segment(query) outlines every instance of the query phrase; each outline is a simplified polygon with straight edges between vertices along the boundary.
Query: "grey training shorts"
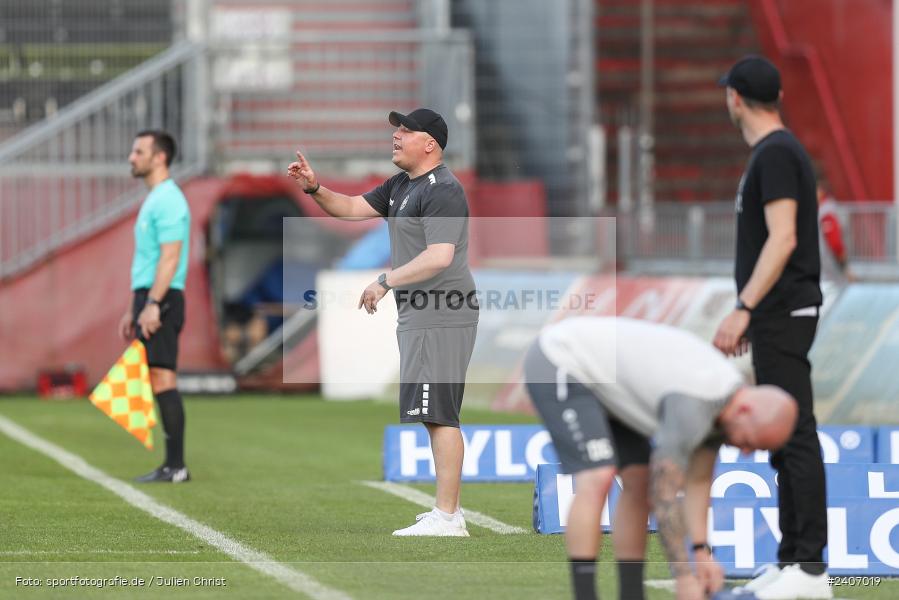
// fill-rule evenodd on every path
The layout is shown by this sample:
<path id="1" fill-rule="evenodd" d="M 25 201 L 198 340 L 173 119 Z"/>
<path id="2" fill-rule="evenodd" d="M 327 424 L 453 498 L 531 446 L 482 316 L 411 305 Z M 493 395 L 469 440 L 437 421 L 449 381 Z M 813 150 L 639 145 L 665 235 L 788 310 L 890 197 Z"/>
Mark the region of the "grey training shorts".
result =
<path id="1" fill-rule="evenodd" d="M 397 332 L 400 356 L 400 419 L 401 423 L 426 422 L 458 427 L 467 370 L 475 342 L 477 325 L 458 327 L 440 327 L 405 330 Z"/>
<path id="2" fill-rule="evenodd" d="M 648 465 L 651 449 L 650 443 L 647 438 L 608 414 L 601 401 L 594 392 L 569 375 L 558 376 L 559 369 L 543 353 L 539 346 L 539 342 L 535 342 L 528 352 L 524 362 L 525 379 L 528 392 L 550 435 L 565 473 L 576 473 L 584 470 L 614 465 L 621 469 L 630 465 Z"/>

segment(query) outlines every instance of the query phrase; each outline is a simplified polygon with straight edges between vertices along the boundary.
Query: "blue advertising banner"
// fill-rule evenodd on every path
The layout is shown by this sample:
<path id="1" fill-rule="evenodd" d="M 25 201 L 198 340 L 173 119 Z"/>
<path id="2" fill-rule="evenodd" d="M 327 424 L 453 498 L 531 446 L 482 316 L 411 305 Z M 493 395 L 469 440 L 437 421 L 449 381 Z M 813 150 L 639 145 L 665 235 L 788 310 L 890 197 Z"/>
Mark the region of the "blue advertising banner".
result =
<path id="1" fill-rule="evenodd" d="M 876 463 L 866 464 L 825 464 L 827 492 L 828 497 L 899 498 L 899 466 L 888 465 Z M 777 488 L 776 479 L 776 472 L 770 465 L 754 463 L 742 464 L 726 464 L 718 463 L 715 468 L 711 493 L 712 498 L 733 498 L 746 497 L 759 498 L 776 497 Z"/>
<path id="2" fill-rule="evenodd" d="M 533 482 L 538 464 L 558 462 L 547 432 L 539 425 L 462 425 L 462 432 L 466 447 L 462 481 L 501 482 Z M 434 481 L 434 472 L 428 437 L 425 428 L 419 425 L 392 425 L 385 428 L 383 452 L 384 479 L 388 481 Z M 833 464 L 868 463 L 875 462 L 874 431 L 869 427 L 849 427 L 821 426 L 819 432 L 825 462 Z M 768 464 L 768 453 L 762 451 L 744 456 L 734 447 L 722 447 L 719 453 L 719 464 Z"/>
<path id="3" fill-rule="evenodd" d="M 836 575 L 899 575 L 899 465 L 873 464 L 827 464 L 829 537 L 827 558 L 830 573 Z M 712 486 L 712 504 L 709 515 L 709 541 L 728 576 L 749 576 L 759 565 L 775 561 L 777 545 L 780 538 L 777 503 L 775 473 L 769 466 L 761 464 L 718 464 Z M 568 510 L 575 493 L 573 478 L 560 472 L 559 465 L 540 465 L 537 470 L 533 523 L 538 533 L 563 533 L 566 525 Z M 616 481 L 602 516 L 603 530 L 608 532 L 620 489 Z"/>
<path id="4" fill-rule="evenodd" d="M 877 447 L 876 461 L 880 463 L 899 464 L 899 427 L 891 426 L 878 427 L 876 431 Z"/>
<path id="5" fill-rule="evenodd" d="M 534 502 L 533 525 L 536 532 L 543 533 L 562 533 L 566 527 L 568 511 L 575 494 L 574 478 L 561 472 L 559 464 L 541 464 L 537 469 Z M 622 488 L 620 479 L 616 477 L 602 512 L 601 525 L 604 532 L 611 532 L 611 516 L 618 501 Z M 651 517 L 647 525 L 649 531 L 655 531 L 655 520 Z"/>
<path id="6" fill-rule="evenodd" d="M 865 426 L 835 426 L 823 425 L 818 427 L 818 434 L 822 449 L 822 454 L 825 463 L 833 464 L 842 463 L 871 463 L 876 461 L 875 454 L 875 437 L 873 428 Z M 757 451 L 748 455 L 742 455 L 738 448 L 723 445 L 719 452 L 719 463 L 766 463 L 770 460 L 768 451 Z"/>
<path id="7" fill-rule="evenodd" d="M 533 525 L 536 532 L 547 534 L 560 533 L 564 532 L 567 522 L 567 517 L 571 502 L 574 496 L 574 481 L 572 476 L 562 473 L 559 464 L 542 464 L 537 467 L 535 486 Z M 610 515 L 614 508 L 620 489 L 620 485 L 617 480 L 610 491 L 609 497 L 603 509 L 601 520 L 603 531 L 608 531 L 610 526 Z"/>
<path id="8" fill-rule="evenodd" d="M 556 463 L 558 459 L 552 446 L 548 432 L 540 425 L 463 425 L 461 429 L 465 446 L 465 454 L 462 472 L 463 481 L 478 482 L 534 482 L 537 465 L 544 463 Z M 419 425 L 392 425 L 385 428 L 383 456 L 384 479 L 388 481 L 433 481 L 435 476 L 432 456 L 426 429 Z"/>
<path id="9" fill-rule="evenodd" d="M 835 498 L 828 500 L 828 544 L 825 554 L 829 575 L 868 575 L 899 576 L 899 507 L 894 499 Z M 709 543 L 713 546 L 715 556 L 724 568 L 727 576 L 748 577 L 762 564 L 775 562 L 779 537 L 777 498 L 742 498 L 737 499 L 714 499 L 710 511 Z"/>

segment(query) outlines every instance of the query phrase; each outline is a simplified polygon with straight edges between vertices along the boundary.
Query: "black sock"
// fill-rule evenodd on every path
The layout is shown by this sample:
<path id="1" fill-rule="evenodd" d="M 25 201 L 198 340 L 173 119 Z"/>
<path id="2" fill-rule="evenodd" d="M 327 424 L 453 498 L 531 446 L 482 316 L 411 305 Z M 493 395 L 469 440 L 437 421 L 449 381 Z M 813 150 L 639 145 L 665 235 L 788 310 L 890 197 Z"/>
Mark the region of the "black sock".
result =
<path id="1" fill-rule="evenodd" d="M 166 453 L 165 466 L 176 468 L 184 468 L 184 437 L 185 419 L 182 399 L 177 389 L 173 389 L 159 393 L 156 397 L 158 403 L 165 436 Z"/>
<path id="2" fill-rule="evenodd" d="M 582 559 L 570 558 L 571 574 L 575 600 L 597 600 L 598 596 L 595 590 L 595 585 L 596 563 L 595 558 Z"/>
<path id="3" fill-rule="evenodd" d="M 619 560 L 617 564 L 619 577 L 619 596 L 620 600 L 644 600 L 644 595 L 643 582 L 644 564 L 644 560 Z"/>

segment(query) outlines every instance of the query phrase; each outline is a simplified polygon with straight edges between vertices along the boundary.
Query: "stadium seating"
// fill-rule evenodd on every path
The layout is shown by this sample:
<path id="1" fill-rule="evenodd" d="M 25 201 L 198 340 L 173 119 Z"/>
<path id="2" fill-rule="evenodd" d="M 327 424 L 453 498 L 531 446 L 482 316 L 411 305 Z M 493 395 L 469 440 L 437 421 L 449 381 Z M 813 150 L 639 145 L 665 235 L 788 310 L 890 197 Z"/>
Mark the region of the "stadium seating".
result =
<path id="1" fill-rule="evenodd" d="M 288 62 L 289 70 L 277 83 L 265 82 L 256 88 L 235 89 L 219 108 L 227 120 L 222 126 L 217 150 L 228 159 L 282 159 L 291 155 L 300 141 L 305 150 L 319 159 L 345 156 L 349 149 L 358 154 L 384 157 L 386 114 L 391 110 L 412 110 L 421 84 L 418 75 L 421 57 L 420 46 L 406 41 L 390 41 L 391 33 L 415 30 L 418 26 L 418 3 L 414 0 L 337 0 L 327 3 L 316 0 L 283 0 L 265 5 L 265 10 L 285 9 L 289 12 L 290 27 L 282 40 L 267 40 L 266 54 Z M 247 2 L 218 2 L 213 10 L 257 12 L 259 5 Z M 336 36 L 305 41 L 304 34 L 314 36 L 326 31 Z M 221 33 L 227 38 L 235 34 L 226 31 Z"/>
<path id="2" fill-rule="evenodd" d="M 80 0 L 76 2 L 54 2 L 47 0 L 20 2 L 6 0 L 0 4 L 0 79 L 5 84 L 0 87 L 0 135 L 7 137 L 21 127 L 38 121 L 98 86 L 125 72 L 165 48 L 173 39 L 171 3 L 136 0 Z"/>
<path id="3" fill-rule="evenodd" d="M 656 0 L 654 13 L 655 73 L 655 190 L 658 201 L 693 201 L 726 200 L 732 197 L 746 158 L 746 147 L 729 122 L 722 92 L 715 83 L 737 57 L 759 50 L 745 0 Z M 618 197 L 616 136 L 619 125 L 636 125 L 640 88 L 640 3 L 629 0 L 596 0 L 597 73 L 599 113 L 607 131 L 609 147 L 609 194 L 612 201 Z"/>

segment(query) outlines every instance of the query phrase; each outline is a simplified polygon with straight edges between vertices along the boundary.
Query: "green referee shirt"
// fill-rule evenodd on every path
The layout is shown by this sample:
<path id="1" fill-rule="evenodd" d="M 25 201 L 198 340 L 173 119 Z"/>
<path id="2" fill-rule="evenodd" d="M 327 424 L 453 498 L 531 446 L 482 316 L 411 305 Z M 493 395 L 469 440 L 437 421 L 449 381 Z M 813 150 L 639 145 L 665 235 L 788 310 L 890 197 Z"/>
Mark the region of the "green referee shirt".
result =
<path id="1" fill-rule="evenodd" d="M 190 216 L 187 200 L 178 186 L 172 179 L 167 179 L 153 188 L 141 206 L 135 226 L 135 249 L 131 273 L 131 290 L 152 287 L 161 253 L 160 244 L 182 241 L 182 246 L 177 270 L 170 285 L 174 289 L 184 290 L 188 268 Z"/>

